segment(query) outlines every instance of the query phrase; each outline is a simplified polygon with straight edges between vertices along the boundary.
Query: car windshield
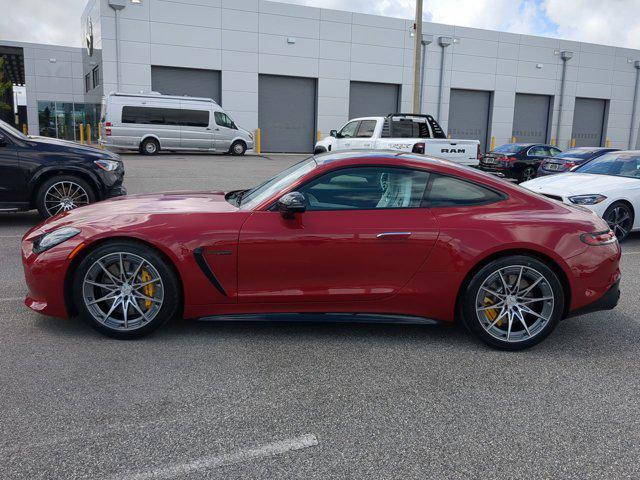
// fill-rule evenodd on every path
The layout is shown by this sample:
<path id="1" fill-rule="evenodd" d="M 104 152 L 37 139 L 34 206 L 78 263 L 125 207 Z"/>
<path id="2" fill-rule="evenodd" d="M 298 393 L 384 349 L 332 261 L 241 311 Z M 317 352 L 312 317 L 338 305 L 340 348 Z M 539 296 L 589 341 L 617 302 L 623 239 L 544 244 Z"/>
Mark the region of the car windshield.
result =
<path id="1" fill-rule="evenodd" d="M 266 199 L 290 185 L 306 174 L 314 169 L 317 165 L 313 157 L 311 157 L 291 166 L 260 185 L 243 193 L 240 198 L 240 205 L 244 208 L 251 209 L 263 202 Z"/>
<path id="2" fill-rule="evenodd" d="M 513 154 L 518 152 L 519 151 L 523 148 L 523 146 L 519 144 L 505 144 L 494 149 L 491 153 L 509 154 Z"/>
<path id="3" fill-rule="evenodd" d="M 589 158 L 599 150 L 595 149 L 574 148 L 576 149 L 571 149 L 566 151 L 559 154 L 554 157 L 556 159 L 560 159 L 575 158 L 585 160 Z"/>
<path id="4" fill-rule="evenodd" d="M 612 152 L 587 163 L 575 170 L 575 172 L 592 174 L 616 176 L 640 179 L 640 154 L 636 153 L 624 153 Z"/>
<path id="5" fill-rule="evenodd" d="M 10 135 L 27 141 L 28 137 L 18 130 L 9 124 L 4 121 L 0 120 L 0 130 L 1 130 Z"/>

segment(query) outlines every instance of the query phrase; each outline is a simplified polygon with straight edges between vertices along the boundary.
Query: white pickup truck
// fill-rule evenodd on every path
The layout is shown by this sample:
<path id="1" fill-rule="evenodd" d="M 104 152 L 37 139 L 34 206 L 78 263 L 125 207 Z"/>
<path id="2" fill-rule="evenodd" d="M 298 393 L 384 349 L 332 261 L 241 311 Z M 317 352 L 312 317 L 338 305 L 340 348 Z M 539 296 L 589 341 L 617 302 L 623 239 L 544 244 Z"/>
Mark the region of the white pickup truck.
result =
<path id="1" fill-rule="evenodd" d="M 329 136 L 317 142 L 314 150 L 316 154 L 331 151 L 362 149 L 383 150 L 393 150 L 425 154 L 438 157 L 469 166 L 475 166 L 479 164 L 480 148 L 480 142 L 476 140 L 448 139 L 437 121 L 430 115 L 398 114 L 389 114 L 385 117 L 363 117 L 350 120 L 338 130 L 332 130 Z"/>

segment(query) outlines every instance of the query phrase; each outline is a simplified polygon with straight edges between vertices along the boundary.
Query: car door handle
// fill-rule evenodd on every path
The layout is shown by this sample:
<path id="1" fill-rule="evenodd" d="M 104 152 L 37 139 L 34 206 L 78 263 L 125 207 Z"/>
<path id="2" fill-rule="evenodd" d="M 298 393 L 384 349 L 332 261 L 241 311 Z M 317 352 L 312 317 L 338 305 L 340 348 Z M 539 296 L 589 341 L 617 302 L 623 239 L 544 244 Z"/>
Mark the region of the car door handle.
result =
<path id="1" fill-rule="evenodd" d="M 376 238 L 389 238 L 393 237 L 400 238 L 407 238 L 411 236 L 413 232 L 384 232 L 377 234 Z"/>

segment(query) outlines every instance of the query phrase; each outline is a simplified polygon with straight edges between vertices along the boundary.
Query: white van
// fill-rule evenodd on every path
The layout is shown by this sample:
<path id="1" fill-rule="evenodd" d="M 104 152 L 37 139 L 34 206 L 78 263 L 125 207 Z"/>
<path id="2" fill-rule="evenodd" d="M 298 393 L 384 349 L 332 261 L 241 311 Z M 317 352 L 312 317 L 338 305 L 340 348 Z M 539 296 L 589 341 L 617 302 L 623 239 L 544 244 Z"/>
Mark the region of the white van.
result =
<path id="1" fill-rule="evenodd" d="M 211 99 L 181 96 L 168 96 L 152 92 L 143 94 L 111 93 L 103 98 L 101 121 L 102 129 L 100 143 L 108 147 L 139 150 L 142 154 L 153 155 L 161 150 L 174 151 L 203 151 L 236 155 L 243 155 L 246 150 L 254 148 L 253 133 L 238 127 L 217 103 Z"/>

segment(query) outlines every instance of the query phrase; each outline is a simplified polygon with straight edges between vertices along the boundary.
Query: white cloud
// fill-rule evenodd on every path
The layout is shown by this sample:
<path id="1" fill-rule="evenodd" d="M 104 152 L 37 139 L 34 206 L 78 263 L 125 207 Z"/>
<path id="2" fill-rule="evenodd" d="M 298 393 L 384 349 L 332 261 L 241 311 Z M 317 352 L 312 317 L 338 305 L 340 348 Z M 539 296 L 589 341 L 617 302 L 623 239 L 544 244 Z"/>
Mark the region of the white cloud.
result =
<path id="1" fill-rule="evenodd" d="M 425 19 L 435 22 L 521 33 L 550 36 L 640 49 L 640 22 L 636 21 L 640 10 L 640 0 L 424 0 Z M 81 42 L 80 16 L 87 0 L 58 0 L 53 3 L 49 0 L 0 0 L 0 39 L 80 46 Z M 343 10 L 407 18 L 413 18 L 415 11 L 415 0 L 286 0 L 287 2 Z"/>

